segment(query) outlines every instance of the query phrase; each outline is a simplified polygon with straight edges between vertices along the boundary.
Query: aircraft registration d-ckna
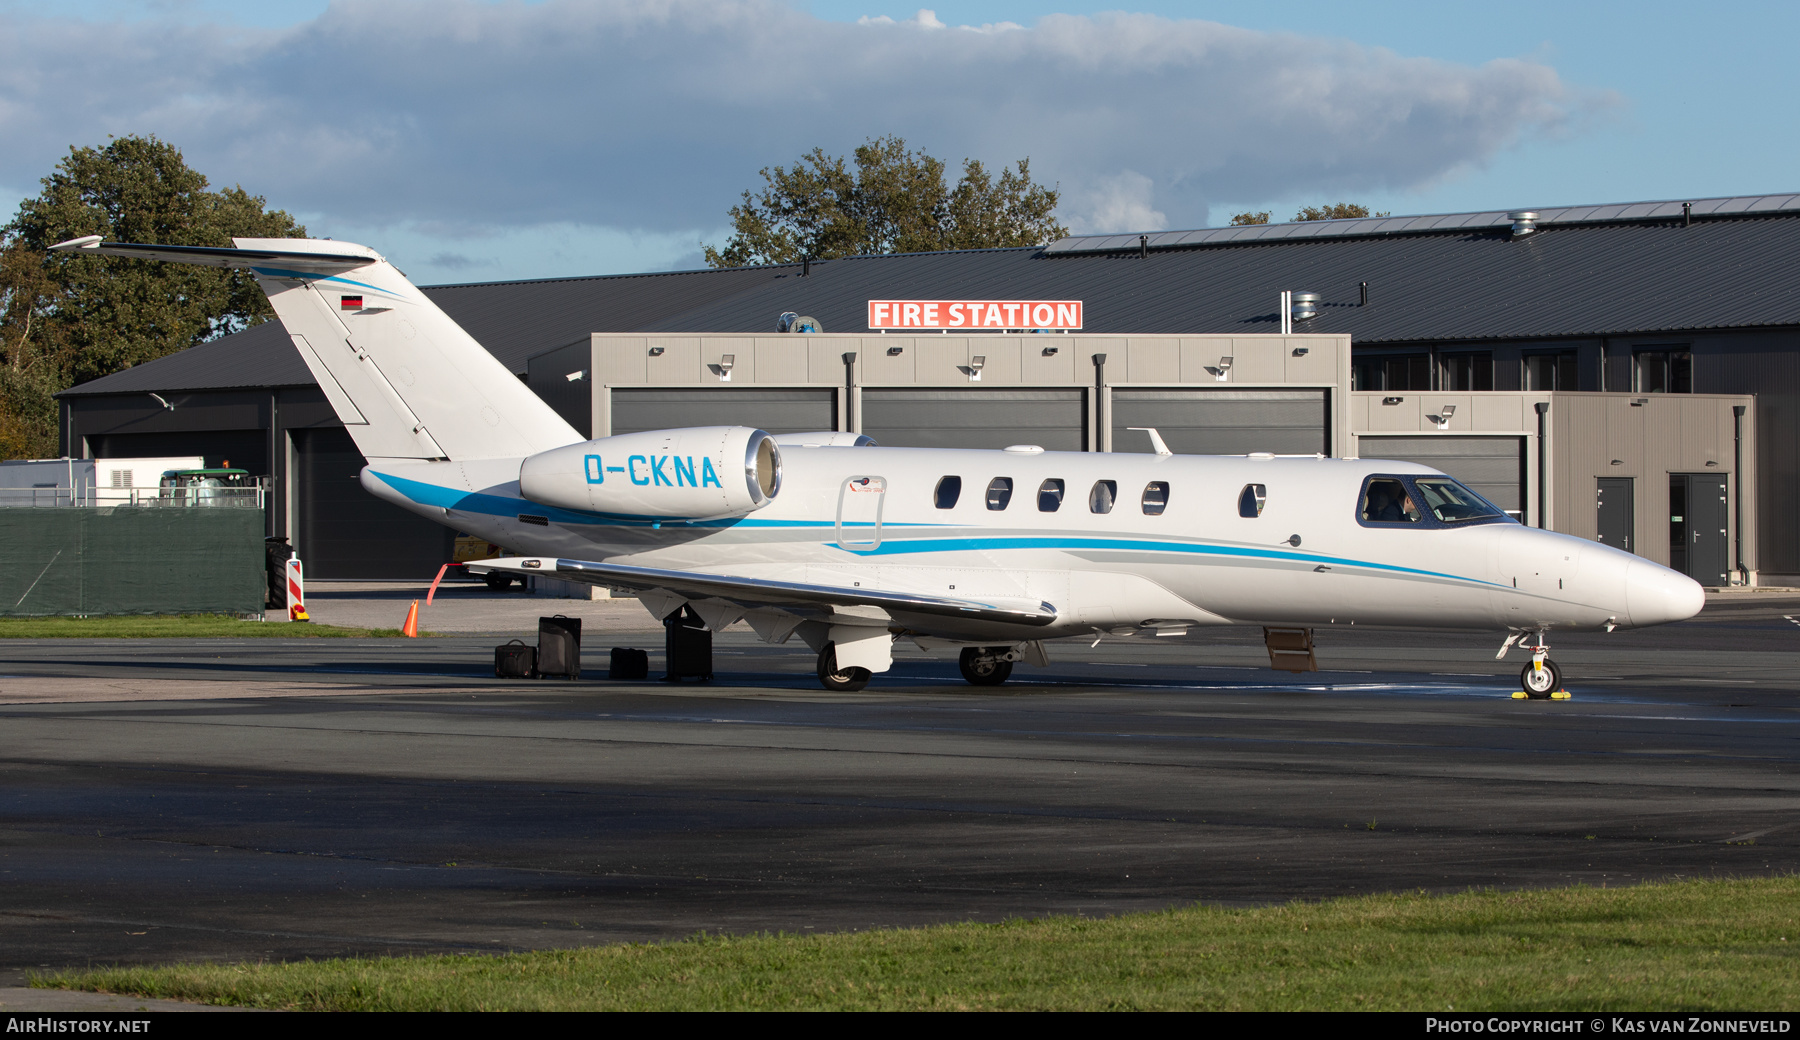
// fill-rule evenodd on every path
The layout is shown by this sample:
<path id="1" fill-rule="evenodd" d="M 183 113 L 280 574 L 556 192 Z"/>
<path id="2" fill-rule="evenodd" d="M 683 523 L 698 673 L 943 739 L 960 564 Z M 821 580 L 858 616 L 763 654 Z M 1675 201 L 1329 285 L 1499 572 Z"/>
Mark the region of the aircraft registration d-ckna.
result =
<path id="1" fill-rule="evenodd" d="M 377 497 L 521 554 L 469 565 L 472 571 L 538 575 L 634 592 L 659 619 L 689 606 L 714 631 L 742 619 L 771 644 L 797 635 L 816 653 L 823 686 L 854 691 L 891 666 L 898 638 L 927 650 L 960 648 L 962 676 L 977 686 L 1004 682 L 1016 661 L 1045 664 L 1045 640 L 1170 635 L 1212 625 L 1264 626 L 1273 652 L 1283 629 L 1310 667 L 1311 628 L 1359 624 L 1496 631 L 1533 653 L 1520 678 L 1527 694 L 1546 698 L 1562 686 L 1546 642 L 1550 630 L 1643 627 L 1688 619 L 1704 606 L 1703 589 L 1684 574 L 1586 539 L 1525 527 L 1451 477 L 1414 463 L 1310 457 L 1174 455 L 1148 430 L 1154 454 L 878 447 L 860 435 L 829 432 L 776 435 L 745 427 L 682 428 L 581 440 L 580 435 L 374 250 L 335 240 L 235 239 L 235 249 L 109 243 L 94 235 L 53 249 L 250 270 L 366 461 L 360 483 Z"/>

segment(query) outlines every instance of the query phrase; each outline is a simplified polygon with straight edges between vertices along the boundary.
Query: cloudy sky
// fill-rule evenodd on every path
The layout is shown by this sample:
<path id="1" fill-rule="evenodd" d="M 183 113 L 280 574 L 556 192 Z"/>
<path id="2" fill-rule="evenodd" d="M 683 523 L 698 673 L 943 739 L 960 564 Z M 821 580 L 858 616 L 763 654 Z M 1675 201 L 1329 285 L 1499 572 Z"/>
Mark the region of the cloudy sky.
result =
<path id="1" fill-rule="evenodd" d="M 217 184 L 237 183 L 301 217 L 312 233 L 374 245 L 423 283 L 698 267 L 700 246 L 727 238 L 726 211 L 765 165 L 787 164 L 814 146 L 845 154 L 868 137 L 891 133 L 953 163 L 967 155 L 996 166 L 1029 155 L 1035 176 L 1062 189 L 1061 219 L 1078 231 L 1134 231 L 1219 225 L 1240 209 L 1273 209 L 1280 220 L 1302 204 L 1350 199 L 1401 214 L 1798 190 L 1791 45 L 1800 5 L 1632 3 L 1126 2 L 939 1 L 929 10 L 877 0 L 261 0 L 0 0 L 0 206 L 30 194 L 71 145 L 103 144 L 108 134 L 158 134 Z"/>

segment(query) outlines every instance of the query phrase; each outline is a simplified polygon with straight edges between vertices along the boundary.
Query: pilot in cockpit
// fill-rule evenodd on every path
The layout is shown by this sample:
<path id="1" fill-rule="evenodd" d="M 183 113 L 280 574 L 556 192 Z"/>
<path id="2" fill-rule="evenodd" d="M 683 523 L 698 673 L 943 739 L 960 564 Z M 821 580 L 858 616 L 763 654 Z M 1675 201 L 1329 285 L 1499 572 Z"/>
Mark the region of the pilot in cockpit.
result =
<path id="1" fill-rule="evenodd" d="M 1384 523 L 1418 522 L 1421 514 L 1406 488 L 1400 481 L 1387 479 L 1369 481 L 1361 517 L 1366 521 Z"/>

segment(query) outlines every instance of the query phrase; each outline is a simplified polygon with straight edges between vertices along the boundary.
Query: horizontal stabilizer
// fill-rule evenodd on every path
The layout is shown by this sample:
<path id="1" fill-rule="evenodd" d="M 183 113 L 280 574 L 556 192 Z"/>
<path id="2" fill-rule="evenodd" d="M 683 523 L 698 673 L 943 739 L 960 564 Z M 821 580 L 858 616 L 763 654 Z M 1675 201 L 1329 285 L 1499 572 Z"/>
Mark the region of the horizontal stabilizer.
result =
<path id="1" fill-rule="evenodd" d="M 509 558 L 468 563 L 469 571 L 550 576 L 566 581 L 639 590 L 662 589 L 693 598 L 721 598 L 750 607 L 771 606 L 805 614 L 810 609 L 826 612 L 835 607 L 856 606 L 876 607 L 892 614 L 919 614 L 1041 627 L 1057 620 L 1056 608 L 1047 603 L 1002 603 L 962 600 L 911 593 L 729 576 L 575 560 L 539 558 Z"/>
<path id="2" fill-rule="evenodd" d="M 52 251 L 98 254 L 230 268 L 248 269 L 278 266 L 302 272 L 327 274 L 349 270 L 380 261 L 380 255 L 366 249 L 363 253 L 323 252 L 286 248 L 231 248 L 104 242 L 102 236 L 94 235 L 59 243 L 50 247 Z"/>

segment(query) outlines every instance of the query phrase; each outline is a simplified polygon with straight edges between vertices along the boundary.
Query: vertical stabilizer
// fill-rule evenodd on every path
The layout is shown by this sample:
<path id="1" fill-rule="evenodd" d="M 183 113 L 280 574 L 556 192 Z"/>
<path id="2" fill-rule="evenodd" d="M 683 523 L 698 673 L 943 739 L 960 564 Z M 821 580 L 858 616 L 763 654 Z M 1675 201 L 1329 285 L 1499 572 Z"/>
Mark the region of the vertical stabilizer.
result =
<path id="1" fill-rule="evenodd" d="M 372 459 L 454 459 L 521 458 L 581 440 L 578 433 L 382 257 L 365 247 L 338 241 L 295 239 L 236 239 L 234 249 L 105 243 L 94 237 L 60 244 L 55 249 L 247 269 L 253 272 L 304 360 L 363 455 Z"/>

